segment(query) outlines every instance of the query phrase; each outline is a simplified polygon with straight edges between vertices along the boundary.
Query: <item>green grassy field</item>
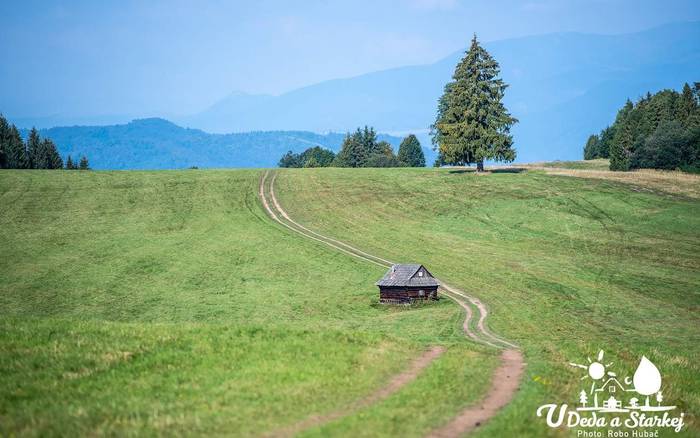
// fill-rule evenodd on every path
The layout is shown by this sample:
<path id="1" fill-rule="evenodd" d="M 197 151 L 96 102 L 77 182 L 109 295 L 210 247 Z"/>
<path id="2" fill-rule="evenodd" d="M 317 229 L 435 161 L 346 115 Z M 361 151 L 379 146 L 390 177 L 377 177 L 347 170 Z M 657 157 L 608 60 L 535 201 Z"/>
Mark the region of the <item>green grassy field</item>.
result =
<path id="1" fill-rule="evenodd" d="M 384 272 L 380 267 L 368 265 L 292 234 L 266 218 L 256 196 L 260 171 L 122 172 L 0 171 L 0 315 L 0 435 L 228 434 L 257 437 L 318 413 L 328 412 L 348 405 L 379 387 L 430 345 L 441 344 L 449 349 L 410 390 L 421 394 L 421 402 L 373 413 L 377 435 L 420 436 L 483 394 L 497 354 L 467 342 L 461 332 L 462 311 L 448 301 L 406 309 L 378 306 L 375 282 Z M 393 403 L 412 398 L 409 391 L 392 398 Z"/>
<path id="2" fill-rule="evenodd" d="M 573 169 L 580 170 L 609 170 L 610 160 L 601 158 L 599 159 L 570 161 L 556 161 L 537 163 L 533 163 L 532 166 L 537 166 L 551 168 Z"/>
<path id="3" fill-rule="evenodd" d="M 566 365 L 570 361 L 583 363 L 603 348 L 620 376 L 632 375 L 642 354 L 650 358 L 662 371 L 664 396 L 686 412 L 687 436 L 699 435 L 700 389 L 698 358 L 700 354 L 700 202 L 688 197 L 636 192 L 628 185 L 607 181 L 548 175 L 542 172 L 476 174 L 460 171 L 416 169 L 366 170 L 317 169 L 310 171 L 283 170 L 278 178 L 280 202 L 300 221 L 368 251 L 398 261 L 421 261 L 436 275 L 478 297 L 491 306 L 491 328 L 522 345 L 529 363 L 523 387 L 514 402 L 478 433 L 487 436 L 535 436 L 546 433 L 534 416 L 536 407 L 545 403 L 576 403 L 583 371 Z M 343 420 L 351 427 L 356 418 Z"/>
<path id="4" fill-rule="evenodd" d="M 332 423 L 304 432 L 309 436 L 421 436 L 484 395 L 498 353 L 468 342 L 461 331 L 462 311 L 450 300 L 409 308 L 378 306 L 375 282 L 383 270 L 291 233 L 265 216 L 257 198 L 260 170 L 216 171 L 108 172 L 0 171 L 0 315 L 0 434 L 44 435 L 203 434 L 262 435 L 315 414 L 343 408 L 377 388 L 431 344 L 446 345 L 449 350 L 412 383 L 385 400 Z M 662 370 L 664 397 L 683 408 L 690 428 L 678 436 L 700 434 L 699 330 L 700 252 L 700 202 L 685 196 L 635 191 L 620 183 L 549 175 L 535 171 L 481 175 L 441 169 L 308 169 L 280 171 L 276 192 L 286 209 L 303 223 L 391 260 L 424 262 L 433 273 L 484 300 L 491 310 L 490 328 L 522 345 L 529 365 L 517 398 L 476 434 L 484 436 L 563 434 L 546 428 L 533 412 L 544 402 L 576 402 L 581 373 L 565 362 L 581 362 L 603 349 L 621 375 L 632 372 L 643 353 Z"/>

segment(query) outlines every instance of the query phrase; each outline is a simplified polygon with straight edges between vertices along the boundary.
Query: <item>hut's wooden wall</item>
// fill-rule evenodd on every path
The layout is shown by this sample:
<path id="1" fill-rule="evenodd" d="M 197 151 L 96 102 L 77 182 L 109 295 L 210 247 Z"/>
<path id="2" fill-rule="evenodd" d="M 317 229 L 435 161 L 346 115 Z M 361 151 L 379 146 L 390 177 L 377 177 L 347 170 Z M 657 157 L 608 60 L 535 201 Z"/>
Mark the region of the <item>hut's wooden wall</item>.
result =
<path id="1" fill-rule="evenodd" d="M 437 299 L 437 287 L 413 288 L 400 288 L 380 287 L 380 301 L 385 302 L 407 302 L 417 300 Z M 424 290 L 424 295 L 420 296 L 420 290 Z"/>

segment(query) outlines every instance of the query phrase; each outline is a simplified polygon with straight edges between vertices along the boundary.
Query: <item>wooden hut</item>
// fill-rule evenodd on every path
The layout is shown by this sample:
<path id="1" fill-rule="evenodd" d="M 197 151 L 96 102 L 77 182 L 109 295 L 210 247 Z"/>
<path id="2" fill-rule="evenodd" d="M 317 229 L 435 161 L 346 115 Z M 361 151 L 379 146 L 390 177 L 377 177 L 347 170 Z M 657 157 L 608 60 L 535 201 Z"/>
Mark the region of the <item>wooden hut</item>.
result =
<path id="1" fill-rule="evenodd" d="M 385 303 L 409 303 L 415 300 L 419 300 L 438 299 L 437 291 L 439 284 L 429 271 L 422 265 L 418 264 L 395 264 L 387 272 L 376 284 L 379 288 L 380 296 L 380 302 Z"/>

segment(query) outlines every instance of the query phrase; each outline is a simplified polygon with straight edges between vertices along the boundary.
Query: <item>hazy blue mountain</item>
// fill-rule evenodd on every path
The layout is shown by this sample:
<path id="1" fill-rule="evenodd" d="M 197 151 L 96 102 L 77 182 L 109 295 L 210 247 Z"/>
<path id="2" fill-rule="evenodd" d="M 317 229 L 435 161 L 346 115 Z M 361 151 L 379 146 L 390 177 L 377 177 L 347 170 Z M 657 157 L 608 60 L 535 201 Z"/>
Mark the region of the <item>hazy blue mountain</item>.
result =
<path id="1" fill-rule="evenodd" d="M 32 127 L 39 129 L 49 128 L 59 126 L 71 126 L 78 125 L 82 126 L 124 124 L 134 119 L 147 117 L 128 115 L 106 115 L 84 116 L 79 117 L 59 115 L 32 117 L 12 117 L 12 122 L 19 128 L 29 129 Z"/>
<path id="2" fill-rule="evenodd" d="M 501 64 L 503 77 L 511 86 L 507 91 L 506 104 L 520 121 L 514 131 L 520 161 L 580 158 L 586 137 L 612 121 L 616 112 L 628 97 L 632 98 L 664 88 L 679 88 L 683 82 L 700 81 L 700 22 L 672 24 L 633 34 L 606 36 L 575 33 L 550 34 L 492 42 L 485 45 Z M 314 131 L 344 131 L 367 123 L 382 131 L 425 131 L 434 119 L 437 100 L 463 53 L 459 52 L 431 65 L 403 67 L 345 79 L 331 80 L 276 96 L 231 95 L 200 114 L 182 119 L 181 123 L 214 132 L 243 131 L 261 129 L 298 129 Z M 472 36 L 465 34 L 465 42 Z"/>
<path id="3" fill-rule="evenodd" d="M 87 155 L 93 168 L 98 169 L 165 169 L 186 168 L 192 166 L 205 167 L 275 167 L 280 157 L 288 150 L 300 152 L 311 146 L 319 145 L 337 151 L 340 147 L 346 134 L 340 133 L 317 134 L 303 131 L 264 131 L 228 134 L 210 134 L 197 129 L 183 128 L 163 119 L 152 118 L 135 120 L 127 124 L 104 126 L 81 126 L 59 127 L 40 130 L 40 136 L 51 138 L 57 145 L 62 156 L 72 155 L 74 159 L 83 154 Z M 378 139 L 390 142 L 396 150 L 402 138 L 381 134 Z M 26 137 L 27 129 L 21 133 Z"/>

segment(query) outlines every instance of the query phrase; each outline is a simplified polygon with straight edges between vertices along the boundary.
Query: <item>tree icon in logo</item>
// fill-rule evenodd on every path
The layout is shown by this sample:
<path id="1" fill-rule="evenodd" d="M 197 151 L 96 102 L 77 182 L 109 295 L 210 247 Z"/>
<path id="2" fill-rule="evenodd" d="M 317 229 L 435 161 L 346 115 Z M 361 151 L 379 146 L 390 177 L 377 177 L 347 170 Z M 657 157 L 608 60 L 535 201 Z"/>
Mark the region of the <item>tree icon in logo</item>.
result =
<path id="1" fill-rule="evenodd" d="M 643 355 L 637 369 L 633 377 L 633 383 L 635 391 L 640 394 L 646 396 L 646 401 L 645 406 L 649 408 L 649 396 L 659 393 L 661 386 L 661 374 L 656 366 Z M 658 395 L 656 399 L 662 400 L 662 396 Z"/>

